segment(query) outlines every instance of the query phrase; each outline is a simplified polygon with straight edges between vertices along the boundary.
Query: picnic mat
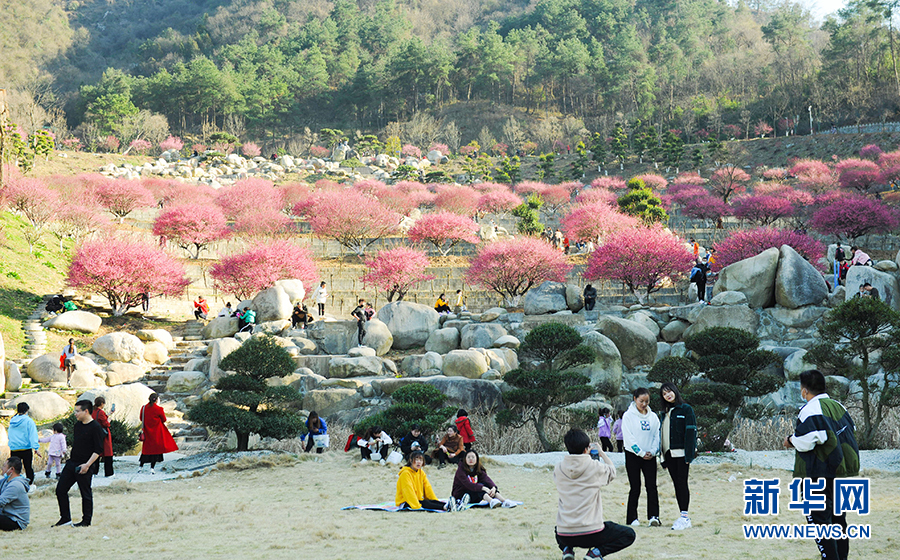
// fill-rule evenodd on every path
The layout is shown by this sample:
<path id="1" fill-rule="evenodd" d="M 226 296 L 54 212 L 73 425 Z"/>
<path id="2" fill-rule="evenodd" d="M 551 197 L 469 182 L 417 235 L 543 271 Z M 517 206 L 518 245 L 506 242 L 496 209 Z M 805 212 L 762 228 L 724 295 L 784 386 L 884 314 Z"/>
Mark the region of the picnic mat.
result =
<path id="1" fill-rule="evenodd" d="M 438 510 L 422 508 L 416 509 L 412 509 L 407 506 L 398 506 L 391 502 L 385 502 L 380 504 L 358 505 L 347 506 L 340 509 L 343 510 L 352 510 L 350 509 L 375 511 L 398 512 L 405 511 L 416 512 L 423 511 L 440 513 L 447 512 L 444 510 Z M 469 504 L 466 509 L 473 508 L 487 508 L 489 504 L 485 503 Z M 516 505 L 522 505 L 524 502 L 512 502 Z"/>

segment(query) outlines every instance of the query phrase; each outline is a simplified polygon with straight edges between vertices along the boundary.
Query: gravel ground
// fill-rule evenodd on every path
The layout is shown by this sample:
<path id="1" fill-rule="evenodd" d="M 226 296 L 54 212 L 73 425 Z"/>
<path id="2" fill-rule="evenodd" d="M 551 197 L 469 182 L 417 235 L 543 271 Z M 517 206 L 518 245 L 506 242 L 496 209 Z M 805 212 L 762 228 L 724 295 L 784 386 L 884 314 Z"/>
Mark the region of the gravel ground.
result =
<path id="1" fill-rule="evenodd" d="M 768 468 L 791 471 L 793 467 L 794 452 L 790 450 L 764 451 L 751 451 L 738 450 L 730 453 L 702 453 L 694 460 L 693 464 L 717 464 L 732 463 L 739 466 Z M 891 472 L 900 472 L 900 450 L 863 450 L 861 454 L 861 466 L 864 470 L 873 469 Z M 550 453 L 489 456 L 492 460 L 513 465 L 540 467 L 553 466 L 561 460 L 565 453 L 561 452 Z M 609 453 L 611 458 L 617 467 L 624 466 L 624 453 Z"/>

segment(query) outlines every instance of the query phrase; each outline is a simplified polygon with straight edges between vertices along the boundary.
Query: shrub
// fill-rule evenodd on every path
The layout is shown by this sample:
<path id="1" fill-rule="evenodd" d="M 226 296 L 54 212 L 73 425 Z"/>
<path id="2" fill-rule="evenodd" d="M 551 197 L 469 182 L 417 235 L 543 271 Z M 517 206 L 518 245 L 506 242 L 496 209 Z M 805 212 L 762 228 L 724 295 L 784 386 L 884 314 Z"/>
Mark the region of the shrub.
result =
<path id="1" fill-rule="evenodd" d="M 160 150 L 164 152 L 171 150 L 175 150 L 179 151 L 183 148 L 184 144 L 181 138 L 174 136 L 169 136 L 159 144 Z"/>
<path id="2" fill-rule="evenodd" d="M 648 374 L 648 380 L 654 382 L 671 382 L 680 387 L 686 386 L 692 377 L 698 373 L 698 369 L 696 363 L 689 359 L 683 357 L 671 356 L 666 356 L 655 363 Z"/>
<path id="3" fill-rule="evenodd" d="M 260 156 L 261 152 L 261 148 L 256 144 L 251 142 L 247 142 L 242 145 L 241 149 L 244 156 L 251 158 Z"/>
<path id="4" fill-rule="evenodd" d="M 405 386 L 398 389 L 392 394 L 392 398 L 397 402 L 419 404 L 436 409 L 442 407 L 445 402 L 447 397 L 438 389 L 431 385 L 423 383 L 418 383 Z"/>
<path id="5" fill-rule="evenodd" d="M 877 161 L 884 152 L 879 146 L 874 144 L 869 144 L 860 149 L 859 154 L 860 158 L 866 159 L 868 160 Z"/>
<path id="6" fill-rule="evenodd" d="M 402 387 L 391 395 L 394 402 L 387 410 L 368 417 L 356 423 L 353 427 L 353 432 L 360 436 L 368 429 L 378 425 L 396 440 L 405 435 L 414 425 L 418 425 L 423 433 L 430 434 L 440 433 L 451 419 L 456 411 L 455 407 L 443 407 L 447 397 L 433 386 L 425 383 L 417 383 Z"/>
<path id="7" fill-rule="evenodd" d="M 448 146 L 446 144 L 438 143 L 432 143 L 429 147 L 429 152 L 434 150 L 440 151 L 442 155 L 448 155 L 450 151 Z"/>
<path id="8" fill-rule="evenodd" d="M 148 153 L 152 145 L 149 141 L 142 139 L 134 139 L 129 145 L 132 151 L 138 154 L 145 155 Z"/>
<path id="9" fill-rule="evenodd" d="M 421 149 L 415 146 L 410 144 L 405 144 L 401 149 L 401 154 L 406 157 L 422 158 Z"/>
<path id="10" fill-rule="evenodd" d="M 139 427 L 129 427 L 124 423 L 119 420 L 111 420 L 109 430 L 112 437 L 112 444 L 113 454 L 119 456 L 123 455 L 132 450 L 139 442 L 138 435 Z"/>
<path id="11" fill-rule="evenodd" d="M 311 156 L 317 158 L 324 158 L 329 156 L 331 152 L 328 148 L 321 146 L 312 146 L 309 150 Z"/>

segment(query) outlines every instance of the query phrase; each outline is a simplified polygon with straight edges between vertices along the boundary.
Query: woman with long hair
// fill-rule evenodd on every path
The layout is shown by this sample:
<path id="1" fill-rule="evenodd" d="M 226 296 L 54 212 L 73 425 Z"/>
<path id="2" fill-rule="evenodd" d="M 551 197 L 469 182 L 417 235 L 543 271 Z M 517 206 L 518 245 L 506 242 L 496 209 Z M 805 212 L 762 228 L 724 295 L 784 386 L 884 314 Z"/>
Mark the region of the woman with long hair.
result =
<path id="1" fill-rule="evenodd" d="M 487 474 L 480 461 L 480 457 L 476 451 L 471 450 L 465 453 L 464 459 L 458 463 L 458 467 L 453 482 L 451 495 L 453 499 L 457 500 L 457 509 L 463 510 L 470 504 L 482 504 L 487 505 L 491 508 L 501 505 L 503 507 L 515 507 L 515 503 L 503 497 L 499 492 L 497 486 Z"/>
<path id="2" fill-rule="evenodd" d="M 104 473 L 105 477 L 110 477 L 114 475 L 113 466 L 113 455 L 112 440 L 109 419 L 104 409 L 106 402 L 105 397 L 99 396 L 94 399 L 94 408 L 92 414 L 93 419 L 106 431 L 106 436 L 103 441 L 103 453 L 101 459 L 104 465 Z"/>
<path id="3" fill-rule="evenodd" d="M 308 432 L 308 440 L 305 448 L 305 452 L 309 452 L 315 443 L 315 436 L 321 436 L 327 434 L 327 427 L 324 419 L 319 417 L 316 411 L 311 411 L 307 419 L 306 424 Z M 316 453 L 321 454 L 326 446 L 320 446 L 316 445 Z"/>
<path id="4" fill-rule="evenodd" d="M 688 482 L 689 466 L 695 455 L 697 432 L 695 415 L 691 406 L 684 402 L 678 389 L 672 382 L 666 382 L 661 385 L 660 392 L 663 401 L 664 415 L 661 427 L 661 443 L 662 467 L 668 471 L 673 482 L 680 515 L 672 526 L 672 530 L 683 530 L 691 527 L 691 521 L 688 512 L 690 497 Z"/>
<path id="5" fill-rule="evenodd" d="M 157 403 L 159 396 L 155 392 L 149 395 L 148 403 L 141 408 L 140 415 L 142 423 L 141 436 L 143 440 L 141 455 L 139 461 L 139 470 L 143 469 L 143 464 L 150 463 L 150 474 L 155 474 L 155 464 L 164 460 L 164 454 L 178 450 L 178 447 L 165 425 L 166 421 L 165 411 Z"/>
<path id="6" fill-rule="evenodd" d="M 647 388 L 638 388 L 633 391 L 633 401 L 624 414 L 622 426 L 624 438 L 626 469 L 630 487 L 626 516 L 626 523 L 633 526 L 639 526 L 637 507 L 641 492 L 642 475 L 647 493 L 647 513 L 650 527 L 660 527 L 658 494 L 656 481 L 657 475 L 656 457 L 659 452 L 660 424 L 659 419 L 649 406 L 650 396 Z"/>
<path id="7" fill-rule="evenodd" d="M 409 457 L 407 465 L 401 468 L 398 479 L 395 501 L 396 506 L 404 506 L 410 509 L 418 509 L 423 508 L 433 510 L 456 511 L 455 507 L 451 509 L 452 498 L 446 502 L 438 500 L 424 471 L 424 454 L 420 451 L 413 451 Z"/>

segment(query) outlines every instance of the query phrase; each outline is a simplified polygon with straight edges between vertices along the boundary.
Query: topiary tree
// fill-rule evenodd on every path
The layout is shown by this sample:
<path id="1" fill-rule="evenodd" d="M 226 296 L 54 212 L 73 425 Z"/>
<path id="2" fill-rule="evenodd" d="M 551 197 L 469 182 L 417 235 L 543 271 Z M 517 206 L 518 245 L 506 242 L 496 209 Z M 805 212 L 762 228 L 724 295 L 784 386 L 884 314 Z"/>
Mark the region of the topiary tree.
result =
<path id="1" fill-rule="evenodd" d="M 112 438 L 112 449 L 114 455 L 124 455 L 133 449 L 139 442 L 138 432 L 140 427 L 129 427 L 120 420 L 110 420 L 110 426 L 109 430 Z"/>
<path id="2" fill-rule="evenodd" d="M 519 219 L 517 223 L 517 230 L 522 234 L 532 236 L 536 236 L 543 232 L 545 226 L 539 220 L 539 216 L 540 209 L 543 205 L 543 199 L 537 193 L 531 193 L 526 200 L 526 201 L 512 210 L 512 215 Z"/>
<path id="3" fill-rule="evenodd" d="M 497 414 L 497 422 L 504 426 L 513 425 L 517 427 L 530 423 L 534 426 L 544 451 L 551 451 L 553 447 L 546 434 L 546 423 L 554 411 L 571 404 L 579 402 L 594 394 L 595 390 L 586 376 L 568 370 L 574 367 L 591 363 L 595 358 L 595 350 L 582 343 L 582 337 L 571 327 L 558 323 L 547 323 L 530 330 L 519 350 L 520 357 L 531 361 L 532 365 L 515 369 L 505 375 L 503 380 L 514 388 L 504 394 L 504 399 L 509 407 Z"/>
<path id="4" fill-rule="evenodd" d="M 655 362 L 648 375 L 648 381 L 660 383 L 671 382 L 678 387 L 685 387 L 693 376 L 697 374 L 699 370 L 695 362 L 687 358 L 676 356 L 667 356 Z"/>
<path id="5" fill-rule="evenodd" d="M 804 359 L 815 364 L 826 374 L 841 375 L 854 382 L 854 387 L 859 387 L 850 395 L 859 400 L 863 415 L 862 429 L 857 431 L 856 437 L 861 448 L 872 448 L 887 409 L 900 405 L 900 315 L 887 304 L 875 298 L 852 298 L 828 312 L 818 332 L 821 342 L 809 350 Z"/>
<path id="6" fill-rule="evenodd" d="M 713 327 L 691 335 L 685 338 L 685 348 L 695 354 L 697 366 L 708 382 L 689 383 L 681 388 L 684 399 L 694 407 L 698 424 L 699 450 L 720 451 L 733 426 L 735 415 L 742 405 L 744 397 L 758 397 L 779 389 L 784 383 L 784 379 L 764 371 L 767 367 L 781 361 L 774 352 L 759 349 L 759 338 L 755 335 L 739 329 L 728 327 Z"/>
<path id="7" fill-rule="evenodd" d="M 368 417 L 355 424 L 352 430 L 358 435 L 362 435 L 369 427 L 378 426 L 396 438 L 402 437 L 415 425 L 419 426 L 423 433 L 429 434 L 441 431 L 450 418 L 454 415 L 456 408 L 452 407 L 444 407 L 446 397 L 440 390 L 433 386 L 425 383 L 417 383 L 402 387 L 394 392 L 391 396 L 394 402 L 387 410 Z"/>
<path id="8" fill-rule="evenodd" d="M 219 367 L 224 371 L 235 372 L 218 380 L 214 387 L 219 390 L 211 400 L 200 402 L 190 409 L 188 416 L 190 420 L 219 431 L 233 430 L 237 437 L 237 451 L 247 451 L 250 433 L 256 433 L 263 437 L 282 438 L 294 437 L 302 433 L 304 427 L 301 416 L 280 406 L 284 403 L 300 399 L 297 390 L 288 386 L 270 387 L 265 380 L 270 378 L 287 376 L 297 367 L 291 355 L 270 336 L 254 336 L 220 362 Z"/>
<path id="9" fill-rule="evenodd" d="M 668 215 L 662 207 L 662 203 L 659 197 L 655 195 L 651 189 L 643 187 L 641 188 L 633 188 L 623 195 L 618 200 L 618 205 L 622 212 L 626 214 L 637 218 L 647 225 L 658 223 L 663 223 L 668 221 Z"/>

